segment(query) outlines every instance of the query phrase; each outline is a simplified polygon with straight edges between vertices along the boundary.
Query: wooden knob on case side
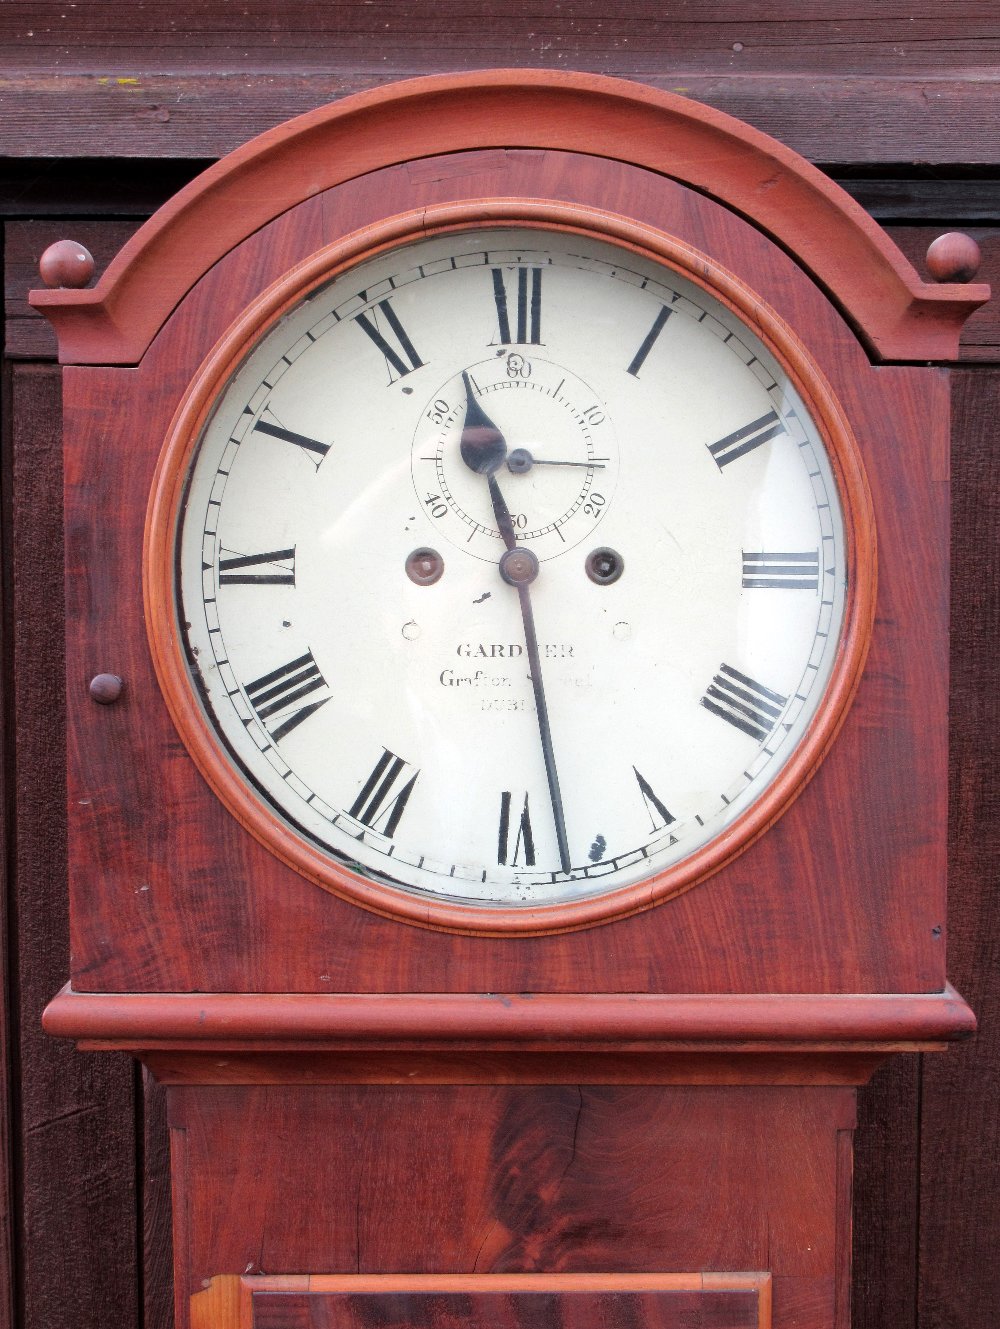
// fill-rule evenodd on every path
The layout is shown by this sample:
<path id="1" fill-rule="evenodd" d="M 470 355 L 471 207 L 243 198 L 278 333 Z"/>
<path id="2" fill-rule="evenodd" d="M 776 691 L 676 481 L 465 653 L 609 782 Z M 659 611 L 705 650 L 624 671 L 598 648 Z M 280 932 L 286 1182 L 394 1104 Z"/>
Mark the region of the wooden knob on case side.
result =
<path id="1" fill-rule="evenodd" d="M 123 681 L 121 677 L 108 673 L 102 673 L 95 676 L 90 682 L 89 691 L 91 698 L 96 702 L 102 705 L 111 705 L 119 699 L 123 690 Z"/>
<path id="2" fill-rule="evenodd" d="M 83 245 L 71 240 L 63 240 L 50 245 L 44 252 L 39 261 L 39 273 L 44 284 L 51 288 L 81 288 L 86 286 L 93 276 L 95 265 L 93 257 Z"/>
<path id="3" fill-rule="evenodd" d="M 949 232 L 937 237 L 929 246 L 926 256 L 927 269 L 937 282 L 953 282 L 964 283 L 972 281 L 979 269 L 981 258 L 980 248 L 973 238 L 960 232 Z"/>

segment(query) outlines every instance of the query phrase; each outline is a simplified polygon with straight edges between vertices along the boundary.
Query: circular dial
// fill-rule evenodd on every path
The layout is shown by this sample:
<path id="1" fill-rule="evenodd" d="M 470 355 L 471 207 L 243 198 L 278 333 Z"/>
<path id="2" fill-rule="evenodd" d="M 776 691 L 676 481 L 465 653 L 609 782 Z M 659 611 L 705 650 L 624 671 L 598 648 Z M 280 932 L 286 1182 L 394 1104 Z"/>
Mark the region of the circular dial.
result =
<path id="1" fill-rule="evenodd" d="M 456 430 L 460 433 L 467 408 L 463 374 L 467 374 L 477 400 L 516 445 L 505 460 L 509 472 L 531 478 L 514 486 L 511 498 L 520 505 L 511 513 L 517 539 L 529 545 L 539 559 L 550 558 L 591 536 L 606 508 L 617 480 L 618 452 L 613 423 L 597 393 L 564 364 L 545 358 L 544 347 L 520 349 L 501 345 L 490 358 L 466 367 L 442 384 L 420 418 L 413 442 L 412 469 L 416 495 L 433 519 L 437 531 L 464 552 L 496 563 L 501 536 L 494 517 L 483 513 L 483 484 L 455 450 Z"/>
<path id="2" fill-rule="evenodd" d="M 406 898 L 464 906 L 483 916 L 603 897 L 653 879 L 679 889 L 688 865 L 753 810 L 814 725 L 844 633 L 847 556 L 844 516 L 828 444 L 781 361 L 728 303 L 652 256 L 566 229 L 467 227 L 388 248 L 313 290 L 267 329 L 219 388 L 192 448 L 177 524 L 176 595 L 189 672 L 214 741 L 243 788 L 312 853 L 320 881 L 351 894 L 351 881 L 378 885 L 378 908 Z"/>

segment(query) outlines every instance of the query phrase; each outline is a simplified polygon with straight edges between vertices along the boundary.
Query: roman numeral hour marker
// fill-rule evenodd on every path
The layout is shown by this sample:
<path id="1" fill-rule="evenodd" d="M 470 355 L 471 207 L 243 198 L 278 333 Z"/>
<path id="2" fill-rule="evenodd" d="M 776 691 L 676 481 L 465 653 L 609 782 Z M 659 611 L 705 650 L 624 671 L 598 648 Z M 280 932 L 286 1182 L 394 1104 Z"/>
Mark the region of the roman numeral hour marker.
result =
<path id="1" fill-rule="evenodd" d="M 501 798 L 498 843 L 498 865 L 518 866 L 522 852 L 524 866 L 535 866 L 536 861 L 533 837 L 529 816 L 528 794 L 525 793 L 520 814 L 515 808 L 512 818 L 512 794 L 508 791 L 502 791 Z M 517 824 L 512 837 L 512 822 Z"/>
<path id="2" fill-rule="evenodd" d="M 326 687 L 326 683 L 311 653 L 303 655 L 245 685 L 246 695 L 258 717 L 275 741 L 279 741 L 325 704 L 329 697 L 312 701 L 300 707 L 295 704 L 320 689 Z M 275 727 L 271 729 L 271 723 L 276 721 Z"/>
<path id="3" fill-rule="evenodd" d="M 516 335 L 512 336 L 507 286 L 502 268 L 492 267 L 493 291 L 498 321 L 500 344 L 541 344 L 541 291 L 542 269 L 538 267 L 519 267 L 516 271 L 516 321 L 514 329 Z"/>
<path id="4" fill-rule="evenodd" d="M 712 444 L 708 445 L 708 450 L 721 470 L 732 462 L 761 446 L 786 430 L 775 411 L 771 411 Z"/>
<path id="5" fill-rule="evenodd" d="M 222 548 L 220 551 L 218 585 L 248 584 L 259 585 L 295 585 L 295 549 L 291 548 L 263 553 L 246 555 Z"/>
<path id="6" fill-rule="evenodd" d="M 744 588 L 768 588 L 817 590 L 819 585 L 819 551 L 789 552 L 757 552 L 743 550 L 743 575 L 742 584 Z"/>
<path id="7" fill-rule="evenodd" d="M 409 763 L 384 747 L 382 753 L 350 808 L 348 814 L 362 824 L 391 839 L 399 823 L 420 773 L 419 768 L 406 782 L 400 781 Z"/>
<path id="8" fill-rule="evenodd" d="M 356 315 L 354 321 L 382 353 L 389 367 L 390 383 L 423 366 L 423 362 L 388 299 L 382 299 L 369 313 Z M 386 326 L 384 332 L 379 325 L 376 307 Z"/>
<path id="9" fill-rule="evenodd" d="M 712 713 L 758 741 L 764 742 L 772 731 L 788 699 L 723 663 L 699 703 Z"/>

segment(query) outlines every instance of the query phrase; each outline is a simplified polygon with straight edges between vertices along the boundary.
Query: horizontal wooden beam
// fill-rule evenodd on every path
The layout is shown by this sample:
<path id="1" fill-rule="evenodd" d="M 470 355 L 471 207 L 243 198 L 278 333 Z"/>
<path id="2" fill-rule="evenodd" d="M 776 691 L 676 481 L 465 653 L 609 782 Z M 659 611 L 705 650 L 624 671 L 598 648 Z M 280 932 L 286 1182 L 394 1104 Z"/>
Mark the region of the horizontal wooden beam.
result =
<path id="1" fill-rule="evenodd" d="M 686 184 L 742 214 L 786 249 L 829 292 L 878 359 L 927 360 L 955 358 L 961 324 L 990 295 L 988 286 L 925 283 L 862 209 L 799 155 L 744 122 L 636 83 L 585 75 L 524 69 L 502 69 L 391 84 L 291 121 L 243 145 L 176 195 L 126 245 L 93 289 L 35 290 L 28 298 L 54 322 L 63 363 L 137 364 L 153 337 L 195 282 L 234 245 L 302 201 L 367 173 L 423 157 L 485 149 L 582 152 L 627 162 Z M 436 213 L 436 225 L 452 223 Z"/>
<path id="2" fill-rule="evenodd" d="M 6 72 L 0 76 L 0 117 L 3 123 L 2 155 L 8 158 L 217 158 L 282 121 L 386 82 L 446 68 L 440 61 L 409 61 L 391 69 L 374 61 L 337 66 L 336 57 L 326 71 L 178 71 L 163 71 L 119 76 L 102 73 Z M 989 164 L 996 158 L 995 121 L 1000 79 L 995 69 L 950 76 L 831 75 L 824 73 L 745 74 L 689 72 L 664 60 L 651 69 L 617 64 L 615 73 L 704 103 L 753 124 L 812 161 L 826 165 Z M 458 68 L 483 67 L 484 61 L 471 54 Z M 582 60 L 575 63 L 589 72 L 601 65 Z M 559 61 L 559 69 L 572 68 L 574 61 Z"/>

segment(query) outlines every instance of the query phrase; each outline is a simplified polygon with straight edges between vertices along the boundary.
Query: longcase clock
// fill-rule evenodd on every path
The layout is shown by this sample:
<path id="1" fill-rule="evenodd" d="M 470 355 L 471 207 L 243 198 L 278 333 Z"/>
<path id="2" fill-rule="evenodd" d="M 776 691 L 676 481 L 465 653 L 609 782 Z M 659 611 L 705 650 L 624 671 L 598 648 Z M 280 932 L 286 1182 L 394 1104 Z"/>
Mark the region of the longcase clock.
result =
<path id="1" fill-rule="evenodd" d="M 169 1086 L 177 1324 L 187 1329 L 413 1323 L 607 1324 L 847 1327 L 849 1316 L 851 1138 L 856 1088 L 890 1051 L 942 1046 L 974 1025 L 944 972 L 948 383 L 939 369 L 984 287 L 924 284 L 862 211 L 807 163 L 752 128 L 686 100 L 596 76 L 502 71 L 397 84 L 294 119 L 227 157 L 172 200 L 129 243 L 95 287 L 33 294 L 58 329 L 65 387 L 70 845 L 74 973 L 47 1013 L 47 1027 L 90 1048 L 128 1048 Z"/>

